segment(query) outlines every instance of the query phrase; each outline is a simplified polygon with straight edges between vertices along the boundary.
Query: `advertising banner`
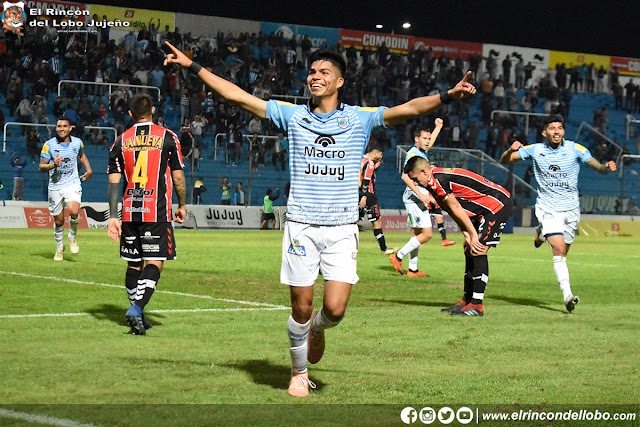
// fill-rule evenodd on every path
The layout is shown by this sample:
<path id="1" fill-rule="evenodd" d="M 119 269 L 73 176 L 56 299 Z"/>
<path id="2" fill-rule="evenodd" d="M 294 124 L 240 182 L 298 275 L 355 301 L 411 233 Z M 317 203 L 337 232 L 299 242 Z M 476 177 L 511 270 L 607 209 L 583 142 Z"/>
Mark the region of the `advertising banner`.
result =
<path id="1" fill-rule="evenodd" d="M 47 207 L 23 207 L 27 228 L 53 228 L 54 221 Z M 86 229 L 88 226 L 86 216 L 84 210 L 81 208 L 79 215 L 79 221 L 78 228 Z M 69 228 L 69 213 L 68 209 L 65 209 L 65 228 Z"/>
<path id="2" fill-rule="evenodd" d="M 392 215 L 387 215 L 383 214 L 381 219 L 382 223 L 382 229 L 385 231 L 409 231 L 409 225 L 407 219 L 406 211 L 400 211 L 400 214 Z M 452 232 L 460 232 L 460 229 L 455 221 L 447 214 L 443 212 L 443 218 L 446 230 Z M 432 222 L 432 227 L 437 233 L 437 225 L 434 219 Z"/>
<path id="3" fill-rule="evenodd" d="M 296 37 L 298 41 L 298 46 L 305 35 L 309 37 L 312 43 L 312 48 L 316 49 L 321 48 L 327 48 L 334 47 L 339 42 L 339 29 L 291 24 L 262 22 L 261 27 L 261 31 L 266 35 L 273 33 L 277 35 L 281 34 L 285 39 L 290 40 Z"/>
<path id="4" fill-rule="evenodd" d="M 375 51 L 384 42 L 391 53 L 408 54 L 413 48 L 414 38 L 409 36 L 352 30 L 344 29 L 339 29 L 340 43 L 346 48 L 352 45 L 358 49 L 369 48 Z"/>
<path id="5" fill-rule="evenodd" d="M 120 21 L 129 23 L 127 30 L 135 31 L 139 31 L 143 24 L 148 28 L 152 22 L 159 31 L 163 31 L 168 24 L 170 32 L 175 30 L 175 13 L 171 12 L 143 9 L 131 7 L 121 7 L 92 4 L 90 10 L 91 15 L 96 14 L 102 19 L 103 16 L 106 16 L 107 21 L 112 22 Z"/>
<path id="6" fill-rule="evenodd" d="M 585 64 L 589 66 L 592 62 L 597 69 L 601 66 L 608 70 L 610 65 L 611 59 L 609 56 L 581 53 L 557 51 L 550 51 L 549 60 L 549 69 L 555 69 L 556 65 L 562 63 L 566 63 L 567 67 Z"/>
<path id="7" fill-rule="evenodd" d="M 255 207 L 211 205 L 188 205 L 187 208 L 188 213 L 194 215 L 197 228 L 213 228 L 236 229 L 258 229 L 261 222 L 261 208 Z M 177 223 L 173 225 L 179 226 Z"/>
<path id="8" fill-rule="evenodd" d="M 498 66 L 499 75 L 503 75 L 503 68 L 502 64 L 508 54 L 512 64 L 510 73 L 510 82 L 515 82 L 515 66 L 521 58 L 525 67 L 529 62 L 534 68 L 531 76 L 536 79 L 544 76 L 549 68 L 550 51 L 546 49 L 541 49 L 522 47 L 509 45 L 491 44 L 483 44 L 482 53 L 483 58 L 489 58 L 490 55 L 495 58 Z"/>
<path id="9" fill-rule="evenodd" d="M 467 61 L 473 56 L 481 56 L 483 53 L 483 44 L 474 42 L 456 41 L 428 38 L 415 38 L 412 50 L 413 49 L 417 49 L 424 45 L 427 48 L 431 47 L 434 53 L 434 57 L 438 57 L 442 55 L 450 59 L 455 59 L 459 57 L 465 61 Z"/>
<path id="10" fill-rule="evenodd" d="M 615 57 L 611 57 L 611 67 L 617 69 L 620 75 L 636 76 L 640 76 L 640 59 L 636 58 Z"/>
<path id="11" fill-rule="evenodd" d="M 27 228 L 26 222 L 25 215 L 22 207 L 5 206 L 0 209 L 0 228 Z"/>

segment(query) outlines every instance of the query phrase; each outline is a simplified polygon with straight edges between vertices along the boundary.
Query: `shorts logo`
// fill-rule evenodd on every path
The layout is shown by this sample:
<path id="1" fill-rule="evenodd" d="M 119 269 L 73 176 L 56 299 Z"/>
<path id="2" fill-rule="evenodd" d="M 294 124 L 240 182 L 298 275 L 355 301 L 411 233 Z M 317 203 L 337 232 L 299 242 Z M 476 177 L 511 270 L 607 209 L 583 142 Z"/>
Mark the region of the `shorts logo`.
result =
<path id="1" fill-rule="evenodd" d="M 293 255 L 300 256 L 306 256 L 306 250 L 304 246 L 300 244 L 299 240 L 293 239 L 288 249 L 288 253 Z"/>

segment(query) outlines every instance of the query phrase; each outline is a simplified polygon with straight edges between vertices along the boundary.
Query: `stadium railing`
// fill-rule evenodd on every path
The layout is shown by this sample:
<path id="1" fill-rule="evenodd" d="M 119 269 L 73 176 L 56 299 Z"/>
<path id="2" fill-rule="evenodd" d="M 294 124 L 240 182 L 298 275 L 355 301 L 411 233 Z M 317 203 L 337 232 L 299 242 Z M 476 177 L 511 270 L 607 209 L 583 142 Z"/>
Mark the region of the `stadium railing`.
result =
<path id="1" fill-rule="evenodd" d="M 58 90 L 57 95 L 62 97 L 62 86 L 66 84 L 76 84 L 80 86 L 93 86 L 91 87 L 108 86 L 108 96 L 111 97 L 112 91 L 112 86 L 129 88 L 138 89 L 144 89 L 152 91 L 157 92 L 157 96 L 156 100 L 161 100 L 160 88 L 154 86 L 140 85 L 136 85 L 120 83 L 101 83 L 91 82 L 79 80 L 60 80 L 58 84 Z"/>

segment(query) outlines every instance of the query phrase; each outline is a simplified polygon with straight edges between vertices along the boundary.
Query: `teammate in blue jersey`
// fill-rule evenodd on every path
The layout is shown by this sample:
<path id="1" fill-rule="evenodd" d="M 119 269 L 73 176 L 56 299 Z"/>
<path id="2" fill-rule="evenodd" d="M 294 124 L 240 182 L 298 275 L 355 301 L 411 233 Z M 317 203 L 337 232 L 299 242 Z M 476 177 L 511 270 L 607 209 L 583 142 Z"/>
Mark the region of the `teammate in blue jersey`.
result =
<path id="1" fill-rule="evenodd" d="M 474 94 L 477 89 L 467 81 L 471 76 L 470 72 L 452 89 L 437 95 L 417 98 L 392 108 L 379 107 L 375 108 L 346 105 L 339 101 L 339 90 L 344 86 L 345 62 L 341 55 L 329 50 L 317 50 L 309 60 L 307 86 L 312 96 L 308 104 L 298 105 L 272 100 L 267 101 L 253 96 L 232 83 L 204 69 L 167 42 L 172 52 L 166 57 L 165 64 L 178 64 L 189 69 L 207 85 L 221 96 L 260 118 L 267 118 L 288 134 L 291 183 L 287 207 L 287 217 L 282 248 L 281 282 L 289 286 L 291 296 L 292 312 L 288 322 L 288 330 L 292 368 L 289 394 L 298 397 L 308 397 L 310 387 L 315 387 L 308 377 L 307 362 L 317 363 L 323 355 L 325 345 L 324 330 L 337 325 L 344 316 L 353 284 L 357 283 L 356 260 L 358 251 L 359 175 L 361 160 L 372 129 L 377 126 L 395 125 L 434 111 L 444 103 Z M 321 270 L 324 280 L 323 307 L 316 313 L 312 312 L 314 282 Z"/>
<path id="2" fill-rule="evenodd" d="M 88 158 L 84 152 L 84 145 L 81 139 L 70 135 L 73 126 L 70 119 L 66 117 L 61 117 L 57 120 L 56 127 L 57 136 L 45 142 L 42 148 L 39 168 L 41 172 L 48 172 L 49 176 L 48 193 L 49 209 L 54 219 L 54 235 L 57 245 L 56 252 L 54 256 L 54 261 L 62 261 L 64 257 L 64 245 L 63 238 L 65 218 L 64 213 L 64 207 L 69 208 L 69 231 L 68 236 L 71 253 L 76 254 L 80 251 L 76 238 L 79 220 L 79 214 L 82 191 L 81 182 L 90 179 L 92 175 L 92 170 Z M 86 172 L 80 176 L 78 170 L 78 160 L 84 167 Z"/>
<path id="3" fill-rule="evenodd" d="M 514 142 L 509 149 L 502 154 L 500 161 L 506 165 L 522 160 L 532 159 L 534 174 L 538 184 L 538 195 L 535 208 L 536 216 L 540 225 L 536 230 L 535 247 L 539 247 L 545 239 L 552 249 L 554 268 L 558 283 L 563 294 L 565 308 L 571 313 L 580 299 L 572 293 L 566 259 L 567 254 L 575 236 L 580 218 L 578 179 L 581 161 L 603 175 L 616 170 L 616 164 L 613 160 L 602 164 L 593 157 L 587 148 L 573 141 L 564 139 L 565 132 L 563 116 L 555 114 L 545 119 L 542 134 L 546 139 L 543 143 L 524 146 L 518 141 Z"/>
<path id="4" fill-rule="evenodd" d="M 408 217 L 408 223 L 411 228 L 412 236 L 409 240 L 397 253 L 392 254 L 388 257 L 398 274 L 404 274 L 402 261 L 405 256 L 409 255 L 408 277 L 428 277 L 428 274 L 418 269 L 418 256 L 420 246 L 430 240 L 432 236 L 431 216 L 427 206 L 435 201 L 426 188 L 418 186 L 409 178 L 407 174 L 403 173 L 401 178 L 406 185 L 403 195 L 403 199 Z M 414 146 L 409 149 L 406 156 L 404 166 L 413 157 L 417 156 L 428 160 L 427 152 L 434 144 L 443 126 L 442 118 L 436 118 L 434 131 L 427 129 L 417 129 L 414 133 Z"/>

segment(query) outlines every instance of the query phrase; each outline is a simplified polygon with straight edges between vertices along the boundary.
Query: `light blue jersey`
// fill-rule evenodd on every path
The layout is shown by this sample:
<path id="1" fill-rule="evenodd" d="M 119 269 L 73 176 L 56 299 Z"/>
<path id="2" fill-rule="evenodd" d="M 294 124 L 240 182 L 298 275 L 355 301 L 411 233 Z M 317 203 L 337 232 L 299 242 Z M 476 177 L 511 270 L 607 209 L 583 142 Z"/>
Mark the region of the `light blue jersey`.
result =
<path id="1" fill-rule="evenodd" d="M 44 143 L 41 152 L 41 157 L 52 163 L 57 155 L 63 157 L 62 163 L 55 168 L 48 171 L 49 175 L 49 190 L 58 190 L 73 184 L 80 184 L 80 180 L 78 170 L 78 157 L 83 151 L 84 145 L 81 139 L 76 137 L 71 136 L 71 141 L 66 143 L 59 143 L 56 137 L 52 138 Z"/>
<path id="2" fill-rule="evenodd" d="M 266 117 L 282 130 L 288 133 L 289 147 L 289 163 L 291 174 L 291 184 L 287 207 L 287 219 L 291 221 L 316 225 L 342 225 L 358 222 L 359 182 L 360 165 L 372 128 L 383 125 L 383 113 L 386 107 L 369 108 L 341 104 L 338 109 L 326 114 L 315 113 L 309 110 L 308 105 L 296 105 L 281 101 L 271 100 L 267 102 Z"/>
<path id="3" fill-rule="evenodd" d="M 593 157 L 587 148 L 573 141 L 563 140 L 562 144 L 555 150 L 546 143 L 540 143 L 524 146 L 517 151 L 522 160 L 533 159 L 534 172 L 538 185 L 538 191 L 537 204 L 551 211 L 564 212 L 579 208 L 578 178 L 580 167 L 579 161 L 586 162 Z"/>
<path id="4" fill-rule="evenodd" d="M 424 158 L 428 161 L 427 150 L 422 150 L 415 145 L 408 150 L 405 160 L 404 165 L 405 166 L 411 158 L 416 156 Z M 412 189 L 407 186 L 403 194 L 403 202 L 406 203 L 412 202 L 413 203 L 421 203 L 418 195 L 414 193 Z M 426 194 L 428 193 L 428 189 L 427 191 L 424 187 L 417 186 L 418 189 Z"/>

